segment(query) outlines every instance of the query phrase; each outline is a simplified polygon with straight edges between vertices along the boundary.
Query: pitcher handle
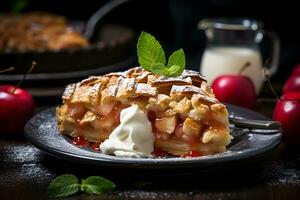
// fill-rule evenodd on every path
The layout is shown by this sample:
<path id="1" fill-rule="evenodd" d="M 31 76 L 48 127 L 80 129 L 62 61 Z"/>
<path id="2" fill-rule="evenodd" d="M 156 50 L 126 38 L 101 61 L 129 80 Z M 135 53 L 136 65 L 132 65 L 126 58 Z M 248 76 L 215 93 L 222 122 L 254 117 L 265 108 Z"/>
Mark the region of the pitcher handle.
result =
<path id="1" fill-rule="evenodd" d="M 279 66 L 280 50 L 280 39 L 278 35 L 278 34 L 273 31 L 268 30 L 266 31 L 265 29 L 264 33 L 266 36 L 270 38 L 272 47 L 272 52 L 269 67 L 270 65 L 269 71 L 270 69 L 270 76 L 274 76 L 277 71 Z"/>

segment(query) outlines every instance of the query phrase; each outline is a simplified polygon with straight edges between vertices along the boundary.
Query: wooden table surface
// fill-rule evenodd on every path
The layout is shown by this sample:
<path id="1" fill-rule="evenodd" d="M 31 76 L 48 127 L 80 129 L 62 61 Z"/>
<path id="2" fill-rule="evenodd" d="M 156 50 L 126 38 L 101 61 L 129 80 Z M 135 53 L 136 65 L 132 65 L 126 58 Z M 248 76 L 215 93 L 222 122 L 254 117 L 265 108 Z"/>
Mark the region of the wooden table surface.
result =
<path id="1" fill-rule="evenodd" d="M 183 175 L 175 174 L 154 174 L 157 172 L 145 171 L 141 173 L 137 173 L 120 169 L 113 169 L 83 165 L 55 158 L 37 149 L 27 142 L 23 135 L 13 136 L 8 136 L 2 134 L 0 138 L 0 200 L 21 199 L 48 199 L 47 192 L 47 187 L 50 181 L 56 176 L 67 173 L 73 174 L 80 178 L 85 178 L 92 175 L 100 175 L 110 179 L 116 183 L 117 187 L 113 192 L 99 196 L 92 196 L 83 194 L 79 194 L 63 199 L 68 199 L 73 200 L 78 199 L 82 200 L 107 199 L 170 199 L 174 200 L 217 199 L 300 199 L 300 146 L 289 147 L 282 144 L 272 151 L 263 156 L 254 162 L 246 162 L 216 173 L 200 174 L 189 174 Z M 44 108 L 38 106 L 38 110 Z"/>

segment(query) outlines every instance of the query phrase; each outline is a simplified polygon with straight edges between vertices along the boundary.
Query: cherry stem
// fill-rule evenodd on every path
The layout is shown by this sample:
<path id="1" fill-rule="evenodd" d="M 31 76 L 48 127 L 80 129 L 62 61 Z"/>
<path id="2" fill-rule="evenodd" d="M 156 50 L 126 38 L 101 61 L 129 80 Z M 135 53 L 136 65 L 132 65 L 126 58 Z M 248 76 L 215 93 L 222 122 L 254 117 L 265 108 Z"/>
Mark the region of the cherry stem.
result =
<path id="1" fill-rule="evenodd" d="M 2 70 L 0 70 L 0 73 L 9 72 L 7 71 L 12 71 L 16 68 L 12 67 L 7 68 Z"/>
<path id="2" fill-rule="evenodd" d="M 278 100 L 279 98 L 279 96 L 272 85 L 271 81 L 270 80 L 270 73 L 268 68 L 267 67 L 269 63 L 269 59 L 267 59 L 265 65 L 264 69 L 264 73 L 265 79 L 266 79 L 271 90 L 274 95 Z"/>
<path id="3" fill-rule="evenodd" d="M 31 67 L 30 68 L 20 81 L 18 83 L 12 92 L 13 95 L 18 87 L 19 89 L 19 87 L 23 81 L 27 78 L 28 74 L 30 74 L 35 67 L 36 67 L 37 63 L 34 61 L 33 60 Z"/>
<path id="4" fill-rule="evenodd" d="M 241 68 L 238 73 L 238 75 L 241 75 L 251 64 L 251 62 L 247 61 Z"/>

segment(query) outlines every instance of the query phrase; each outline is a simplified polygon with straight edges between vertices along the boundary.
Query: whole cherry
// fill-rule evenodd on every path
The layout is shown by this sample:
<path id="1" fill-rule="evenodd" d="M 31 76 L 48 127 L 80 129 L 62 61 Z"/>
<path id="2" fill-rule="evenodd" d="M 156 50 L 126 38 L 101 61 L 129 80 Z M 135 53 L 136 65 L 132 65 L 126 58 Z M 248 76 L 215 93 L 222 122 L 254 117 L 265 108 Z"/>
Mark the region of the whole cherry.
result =
<path id="1" fill-rule="evenodd" d="M 290 75 L 288 79 L 285 83 L 283 87 L 283 93 L 292 92 L 300 92 L 300 73 L 294 73 Z"/>
<path id="2" fill-rule="evenodd" d="M 243 70 L 250 66 L 250 62 L 247 62 L 241 69 L 239 74 L 237 75 L 232 74 L 228 75 L 223 75 L 218 77 L 214 80 L 212 84 L 212 88 L 217 99 L 221 102 L 229 103 L 237 105 L 248 108 L 254 108 L 256 99 L 255 89 L 253 83 L 250 78 L 241 74 Z"/>
<path id="3" fill-rule="evenodd" d="M 276 104 L 275 108 L 273 112 L 273 120 L 278 121 L 281 123 L 283 132 L 283 142 L 287 144 L 300 144 L 300 124 L 299 126 L 300 120 L 300 92 L 287 92 L 287 93 L 280 97 Z"/>
<path id="4" fill-rule="evenodd" d="M 2 85 L 0 88 L 0 133 L 13 133 L 22 132 L 25 124 L 34 113 L 34 103 L 32 98 L 30 94 L 26 91 L 15 86 L 9 85 Z"/>
<path id="5" fill-rule="evenodd" d="M 33 62 L 31 67 L 28 72 L 24 75 L 23 79 L 19 82 L 17 86 L 8 85 L 4 85 L 0 86 L 0 133 L 9 133 L 7 134 L 22 132 L 25 124 L 34 113 L 34 102 L 32 96 L 28 92 L 23 89 L 19 88 L 20 84 L 25 80 L 27 75 L 32 71 L 36 64 L 37 63 Z M 4 72 L 13 70 L 13 68 L 9 68 L 1 71 L 0 72 Z"/>
<path id="6" fill-rule="evenodd" d="M 300 64 L 297 64 L 294 68 L 291 74 L 296 74 L 300 75 Z"/>
<path id="7" fill-rule="evenodd" d="M 299 64 L 297 65 L 296 65 L 294 69 L 288 78 L 283 87 L 283 93 L 292 92 L 292 91 L 299 92 L 300 92 L 300 64 Z"/>

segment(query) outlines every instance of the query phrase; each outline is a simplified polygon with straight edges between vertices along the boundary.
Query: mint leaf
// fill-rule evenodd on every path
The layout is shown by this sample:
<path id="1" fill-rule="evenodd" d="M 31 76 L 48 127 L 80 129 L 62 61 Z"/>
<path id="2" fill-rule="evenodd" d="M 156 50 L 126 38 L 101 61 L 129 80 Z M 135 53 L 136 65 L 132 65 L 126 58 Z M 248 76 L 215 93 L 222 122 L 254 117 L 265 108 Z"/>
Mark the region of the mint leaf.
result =
<path id="1" fill-rule="evenodd" d="M 165 76 L 171 77 L 173 76 L 177 76 L 181 75 L 184 69 L 185 68 L 183 68 L 178 65 L 174 65 L 169 68 L 168 68 L 163 65 L 159 63 L 155 63 L 151 69 L 152 72 L 158 74 Z"/>
<path id="2" fill-rule="evenodd" d="M 148 33 L 142 32 L 138 39 L 137 48 L 138 62 L 140 63 L 141 67 L 147 70 L 160 75 L 169 76 L 178 76 L 182 73 L 184 69 L 186 64 L 185 55 L 183 49 L 180 49 L 172 53 L 168 60 L 168 64 L 166 67 L 166 61 L 165 54 L 162 47 L 159 42 L 155 38 L 155 37 Z"/>
<path id="3" fill-rule="evenodd" d="M 113 190 L 116 187 L 114 183 L 109 180 L 104 178 L 100 176 L 91 176 L 86 179 L 83 179 L 81 182 L 81 191 L 83 191 L 89 194 L 102 194 L 109 191 Z"/>
<path id="4" fill-rule="evenodd" d="M 169 68 L 173 66 L 173 65 L 177 65 L 182 68 L 184 69 L 186 64 L 185 55 L 183 49 L 180 49 L 176 51 L 171 54 L 168 60 L 168 64 L 167 67 Z"/>
<path id="5" fill-rule="evenodd" d="M 164 51 L 162 47 L 159 42 L 155 39 L 155 37 L 148 33 L 144 32 L 142 32 L 138 39 L 137 48 L 138 61 L 141 66 L 145 69 L 150 71 L 152 66 L 156 63 L 160 63 L 164 65 L 166 64 L 166 60 Z"/>
<path id="6" fill-rule="evenodd" d="M 185 68 L 178 65 L 174 65 L 169 68 L 167 68 L 168 74 L 168 76 L 177 76 L 181 75 L 184 70 L 184 69 Z"/>
<path id="7" fill-rule="evenodd" d="M 78 192 L 80 187 L 79 181 L 76 176 L 70 174 L 67 174 L 56 177 L 54 180 L 53 179 L 50 183 L 48 187 L 48 192 L 49 196 L 54 197 L 65 197 L 74 194 Z"/>
<path id="8" fill-rule="evenodd" d="M 168 76 L 168 72 L 166 67 L 161 63 L 156 63 L 151 67 L 151 71 L 156 74 L 165 75 L 163 76 Z"/>

